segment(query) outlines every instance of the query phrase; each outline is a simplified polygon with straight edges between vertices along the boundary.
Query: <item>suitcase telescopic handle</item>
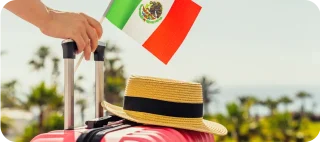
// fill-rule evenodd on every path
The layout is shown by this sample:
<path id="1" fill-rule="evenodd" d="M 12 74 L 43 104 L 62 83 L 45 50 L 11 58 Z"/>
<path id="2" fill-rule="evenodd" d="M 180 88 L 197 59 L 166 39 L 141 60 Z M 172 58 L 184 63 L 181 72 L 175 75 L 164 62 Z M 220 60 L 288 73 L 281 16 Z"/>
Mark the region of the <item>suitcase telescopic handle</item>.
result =
<path id="1" fill-rule="evenodd" d="M 68 39 L 62 42 L 63 53 L 64 63 L 64 129 L 74 129 L 74 60 L 76 56 L 77 46 L 75 41 Z M 103 99 L 104 89 L 104 75 L 103 71 L 104 63 L 104 52 L 106 47 L 105 43 L 99 41 L 98 47 L 97 48 L 94 53 L 95 69 L 95 116 L 96 118 L 103 117 L 103 109 L 101 105 L 100 104 Z"/>

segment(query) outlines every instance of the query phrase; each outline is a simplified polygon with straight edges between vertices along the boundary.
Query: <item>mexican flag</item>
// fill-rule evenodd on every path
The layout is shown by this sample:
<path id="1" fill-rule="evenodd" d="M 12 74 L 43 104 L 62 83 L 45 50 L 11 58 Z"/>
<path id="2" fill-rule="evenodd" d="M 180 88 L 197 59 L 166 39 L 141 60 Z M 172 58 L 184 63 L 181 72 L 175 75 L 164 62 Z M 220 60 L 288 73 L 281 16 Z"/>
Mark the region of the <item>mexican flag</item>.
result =
<path id="1" fill-rule="evenodd" d="M 191 0 L 113 0 L 111 3 L 110 8 L 106 16 L 106 17 L 111 23 L 131 37 L 139 43 L 150 52 L 165 64 L 167 64 L 172 57 L 180 46 L 184 40 L 196 19 L 201 9 L 202 8 Z"/>

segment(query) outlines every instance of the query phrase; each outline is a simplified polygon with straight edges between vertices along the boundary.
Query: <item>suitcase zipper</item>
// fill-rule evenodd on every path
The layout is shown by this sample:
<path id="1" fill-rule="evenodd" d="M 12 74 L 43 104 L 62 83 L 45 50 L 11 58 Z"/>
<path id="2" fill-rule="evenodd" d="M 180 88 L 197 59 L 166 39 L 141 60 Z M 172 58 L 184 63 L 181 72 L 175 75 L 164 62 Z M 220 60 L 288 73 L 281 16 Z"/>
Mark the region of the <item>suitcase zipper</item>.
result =
<path id="1" fill-rule="evenodd" d="M 90 142 L 101 142 L 102 138 L 108 133 L 114 131 L 130 127 L 133 125 L 124 124 L 122 125 L 116 126 L 112 128 L 108 129 L 107 129 L 100 131 L 93 136 L 90 140 Z"/>
<path id="2" fill-rule="evenodd" d="M 96 128 L 88 131 L 88 132 L 81 134 L 81 135 L 77 140 L 77 142 L 92 142 L 92 139 L 94 139 L 95 135 L 100 132 L 103 131 L 110 129 L 113 130 L 115 130 L 111 128 L 116 128 L 120 126 L 124 126 L 123 124 L 120 124 L 116 125 L 112 125 L 99 128 Z"/>
<path id="3" fill-rule="evenodd" d="M 121 125 L 117 125 L 109 129 L 105 129 L 96 133 L 95 134 L 92 138 L 91 140 L 90 138 L 90 142 L 101 142 L 102 139 L 107 133 L 122 129 L 134 126 L 142 125 L 139 123 L 138 123 L 131 121 L 127 120 L 123 120 L 120 124 Z"/>
<path id="4" fill-rule="evenodd" d="M 104 126 L 106 127 L 94 128 L 92 130 L 88 130 L 87 132 L 81 134 L 79 138 L 78 138 L 76 142 L 90 142 L 90 140 L 91 136 L 95 134 L 100 131 L 110 128 L 112 127 L 110 126 Z"/>

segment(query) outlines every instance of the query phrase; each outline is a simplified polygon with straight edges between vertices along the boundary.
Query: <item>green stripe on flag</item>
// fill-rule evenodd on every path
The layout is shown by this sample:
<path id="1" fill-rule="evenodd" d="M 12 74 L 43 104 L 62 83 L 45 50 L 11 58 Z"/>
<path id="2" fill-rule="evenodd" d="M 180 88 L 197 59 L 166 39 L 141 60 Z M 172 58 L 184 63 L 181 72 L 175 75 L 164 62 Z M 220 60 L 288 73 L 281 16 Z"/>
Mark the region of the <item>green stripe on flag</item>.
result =
<path id="1" fill-rule="evenodd" d="M 109 21 L 120 29 L 124 29 L 123 28 L 136 8 L 141 1 L 142 0 L 114 0 L 114 1 L 111 6 L 106 16 L 106 17 Z"/>

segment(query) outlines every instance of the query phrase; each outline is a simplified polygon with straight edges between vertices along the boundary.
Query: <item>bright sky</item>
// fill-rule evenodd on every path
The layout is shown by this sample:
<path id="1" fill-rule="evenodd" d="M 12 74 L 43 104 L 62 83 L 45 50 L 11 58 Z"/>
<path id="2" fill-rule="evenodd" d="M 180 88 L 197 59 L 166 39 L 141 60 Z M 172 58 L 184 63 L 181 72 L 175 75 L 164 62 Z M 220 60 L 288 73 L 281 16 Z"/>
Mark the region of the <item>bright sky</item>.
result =
<path id="1" fill-rule="evenodd" d="M 320 85 L 320 14 L 317 6 L 306 0 L 194 0 L 203 6 L 201 13 L 183 44 L 166 66 L 129 37 L 122 33 L 105 20 L 103 24 L 104 33 L 102 40 L 110 39 L 123 49 L 122 57 L 127 75 L 136 74 L 171 78 L 185 80 L 191 80 L 200 75 L 205 74 L 217 80 L 219 86 L 258 85 Z M 61 39 L 55 39 L 44 35 L 32 25 L 20 19 L 4 9 L 1 14 L 1 48 L 9 53 L 2 58 L 1 79 L 6 80 L 16 78 L 22 81 L 22 85 L 28 87 L 42 79 L 49 79 L 50 71 L 43 73 L 32 73 L 27 63 L 40 45 L 46 45 L 51 47 L 55 54 L 62 58 Z M 99 20 L 107 7 L 109 0 L 92 0 L 88 1 L 70 0 L 42 0 L 46 5 L 55 9 L 64 11 L 83 12 Z M 87 87 L 91 89 L 94 82 L 94 63 L 83 61 L 76 74 L 85 74 Z M 59 81 L 63 83 L 62 76 Z M 63 70 L 63 64 L 59 67 Z"/>

